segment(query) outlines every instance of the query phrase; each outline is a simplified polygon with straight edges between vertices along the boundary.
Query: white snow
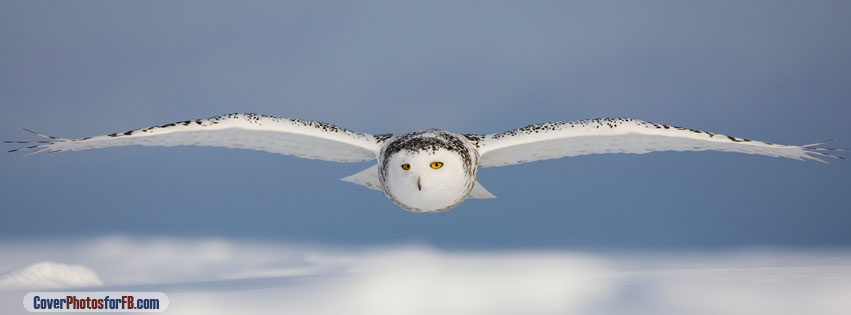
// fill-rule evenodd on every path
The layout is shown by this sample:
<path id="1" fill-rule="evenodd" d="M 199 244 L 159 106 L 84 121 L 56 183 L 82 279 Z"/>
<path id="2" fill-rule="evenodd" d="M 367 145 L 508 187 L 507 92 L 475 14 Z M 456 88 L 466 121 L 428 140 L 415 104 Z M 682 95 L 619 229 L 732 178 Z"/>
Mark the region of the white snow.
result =
<path id="1" fill-rule="evenodd" d="M 851 251 L 751 250 L 704 252 L 660 252 L 604 253 L 560 251 L 444 251 L 422 246 L 401 246 L 385 248 L 339 248 L 250 241 L 231 241 L 212 239 L 140 239 L 110 237 L 98 239 L 73 241 L 0 242 L 0 272 L 10 270 L 0 280 L 0 314 L 25 313 L 20 303 L 24 293 L 41 288 L 67 288 L 83 286 L 122 291 L 162 291 L 169 295 L 171 304 L 168 314 L 222 314 L 241 313 L 264 314 L 532 314 L 821 314 L 847 314 L 851 302 Z M 15 267 L 50 260 L 74 264 L 38 263 L 25 268 Z"/>

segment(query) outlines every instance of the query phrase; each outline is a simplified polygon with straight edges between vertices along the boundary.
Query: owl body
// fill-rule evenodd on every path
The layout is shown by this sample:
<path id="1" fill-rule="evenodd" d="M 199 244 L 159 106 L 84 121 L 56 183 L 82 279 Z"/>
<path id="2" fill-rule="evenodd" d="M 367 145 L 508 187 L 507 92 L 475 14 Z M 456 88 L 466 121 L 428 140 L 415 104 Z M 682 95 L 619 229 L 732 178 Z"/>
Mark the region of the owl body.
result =
<path id="1" fill-rule="evenodd" d="M 386 196 L 398 206 L 411 212 L 442 212 L 455 207 L 467 198 L 475 185 L 478 160 L 478 151 L 474 144 L 463 135 L 436 129 L 426 129 L 401 134 L 391 138 L 383 145 L 378 160 L 379 183 Z"/>

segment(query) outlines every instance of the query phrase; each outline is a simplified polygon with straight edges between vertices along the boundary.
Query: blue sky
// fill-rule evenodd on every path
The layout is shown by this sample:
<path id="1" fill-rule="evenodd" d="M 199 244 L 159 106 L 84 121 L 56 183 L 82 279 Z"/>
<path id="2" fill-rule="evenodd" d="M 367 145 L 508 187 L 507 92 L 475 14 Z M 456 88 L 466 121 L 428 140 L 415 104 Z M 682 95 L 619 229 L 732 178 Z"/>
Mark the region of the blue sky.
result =
<path id="1" fill-rule="evenodd" d="M 460 132 L 499 132 L 532 123 L 612 116 L 625 116 L 785 144 L 803 144 L 838 138 L 831 146 L 851 148 L 851 39 L 851 3 L 845 1 L 581 2 L 354 3 L 278 2 L 51 2 L 3 1 L 0 7 L 0 137 L 5 140 L 33 139 L 21 127 L 61 137 L 81 137 L 233 112 L 250 112 L 323 121 L 370 133 L 401 132 L 430 126 Z M 0 237 L 5 240 L 120 235 L 279 240 L 338 245 L 421 243 L 448 249 L 546 248 L 693 249 L 763 247 L 851 247 L 851 164 L 833 160 L 831 165 L 717 152 L 587 156 L 480 170 L 479 181 L 499 199 L 469 201 L 445 214 L 415 214 L 400 210 L 379 193 L 336 180 L 371 166 L 367 163 L 338 164 L 249 151 L 193 147 L 167 148 L 128 147 L 25 157 L 20 154 L 0 154 Z"/>

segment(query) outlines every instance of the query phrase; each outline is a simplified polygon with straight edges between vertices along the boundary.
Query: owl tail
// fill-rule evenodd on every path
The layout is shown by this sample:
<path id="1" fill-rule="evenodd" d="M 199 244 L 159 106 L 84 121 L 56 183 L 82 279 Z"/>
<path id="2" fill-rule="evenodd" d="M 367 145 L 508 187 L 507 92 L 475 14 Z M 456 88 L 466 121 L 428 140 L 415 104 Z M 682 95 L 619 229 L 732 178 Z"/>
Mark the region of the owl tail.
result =
<path id="1" fill-rule="evenodd" d="M 470 193 L 468 194 L 467 199 L 485 199 L 496 198 L 496 196 L 492 194 L 488 191 L 477 181 L 476 181 Z"/>
<path id="2" fill-rule="evenodd" d="M 370 189 L 379 191 L 383 191 L 382 187 L 381 187 L 378 175 L 378 166 L 377 164 L 353 175 L 346 177 L 340 179 L 340 180 L 356 184 L 361 185 Z"/>

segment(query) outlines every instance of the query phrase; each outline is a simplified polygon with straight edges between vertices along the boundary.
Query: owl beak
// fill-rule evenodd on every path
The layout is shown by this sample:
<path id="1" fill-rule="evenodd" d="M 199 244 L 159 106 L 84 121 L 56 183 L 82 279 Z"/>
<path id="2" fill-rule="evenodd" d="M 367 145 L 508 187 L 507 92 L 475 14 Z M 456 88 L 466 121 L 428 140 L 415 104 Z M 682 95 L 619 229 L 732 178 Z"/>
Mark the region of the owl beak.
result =
<path id="1" fill-rule="evenodd" d="M 418 177 L 417 180 L 417 186 L 419 191 L 421 191 L 421 184 L 420 177 Z"/>

